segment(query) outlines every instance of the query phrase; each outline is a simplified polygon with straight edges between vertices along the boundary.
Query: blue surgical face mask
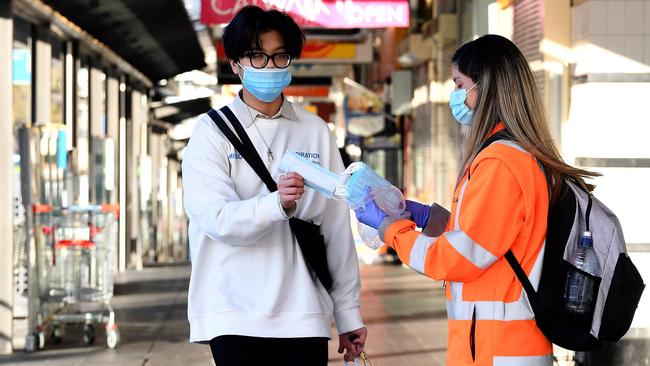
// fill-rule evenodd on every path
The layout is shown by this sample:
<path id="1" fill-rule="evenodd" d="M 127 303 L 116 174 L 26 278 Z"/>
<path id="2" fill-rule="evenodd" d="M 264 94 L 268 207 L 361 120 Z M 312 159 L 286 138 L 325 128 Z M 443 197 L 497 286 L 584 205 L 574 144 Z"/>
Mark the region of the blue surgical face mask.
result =
<path id="1" fill-rule="evenodd" d="M 368 200 L 371 199 L 367 190 L 380 187 L 390 187 L 393 185 L 378 174 L 363 162 L 359 162 L 353 166 L 351 165 L 346 172 L 353 171 L 349 180 L 345 184 L 347 189 L 346 199 L 350 206 L 355 209 L 359 207 L 363 207 Z"/>
<path id="2" fill-rule="evenodd" d="M 242 81 L 242 86 L 246 89 L 256 98 L 261 101 L 268 103 L 276 99 L 291 82 L 291 75 L 288 68 L 281 69 L 275 68 L 270 68 L 256 69 L 252 67 L 239 65 L 244 70 Z"/>
<path id="3" fill-rule="evenodd" d="M 467 96 L 468 92 L 472 90 L 477 84 L 476 82 L 471 88 L 467 90 L 463 89 L 458 89 L 451 92 L 449 104 L 453 115 L 456 120 L 461 124 L 466 125 L 471 125 L 473 118 L 474 110 L 469 108 L 465 103 Z"/>

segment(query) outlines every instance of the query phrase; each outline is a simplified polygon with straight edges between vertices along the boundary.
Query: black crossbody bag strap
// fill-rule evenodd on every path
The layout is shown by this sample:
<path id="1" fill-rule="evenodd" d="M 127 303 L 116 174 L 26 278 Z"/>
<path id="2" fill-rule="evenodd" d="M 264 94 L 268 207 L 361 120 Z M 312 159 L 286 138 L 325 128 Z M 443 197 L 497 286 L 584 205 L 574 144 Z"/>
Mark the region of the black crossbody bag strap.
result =
<path id="1" fill-rule="evenodd" d="M 319 226 L 296 218 L 289 218 L 289 224 L 308 266 L 312 269 L 323 286 L 329 291 L 332 287 L 332 280 L 327 264 L 325 244 L 319 230 Z M 228 126 L 216 110 L 212 109 L 207 113 L 214 122 L 245 160 L 262 180 L 271 192 L 277 191 L 277 185 L 274 181 L 240 122 L 228 107 L 224 106 L 220 110 L 228 119 L 235 130 L 237 136 Z"/>
<path id="2" fill-rule="evenodd" d="M 253 169 L 271 192 L 277 191 L 277 185 L 271 176 L 259 155 L 255 150 L 251 141 L 238 120 L 227 106 L 220 109 L 225 114 L 237 133 L 237 135 L 230 129 L 215 109 L 211 109 L 208 113 L 214 122 L 236 149 Z"/>

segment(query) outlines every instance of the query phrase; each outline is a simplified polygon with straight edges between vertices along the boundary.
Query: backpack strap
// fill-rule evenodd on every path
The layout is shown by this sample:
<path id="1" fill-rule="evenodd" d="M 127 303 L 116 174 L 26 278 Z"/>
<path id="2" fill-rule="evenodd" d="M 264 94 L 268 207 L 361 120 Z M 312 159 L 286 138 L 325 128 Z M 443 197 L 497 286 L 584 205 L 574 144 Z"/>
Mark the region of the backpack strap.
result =
<path id="1" fill-rule="evenodd" d="M 532 284 L 512 251 L 513 250 L 508 250 L 504 256 L 511 267 L 512 268 L 527 294 L 532 307 L 537 308 L 537 294 Z M 476 157 L 483 150 L 494 142 L 501 140 L 514 140 L 513 136 L 506 130 L 501 130 L 484 141 L 476 154 Z M 468 180 L 470 180 L 471 174 L 468 169 Z M 544 171 L 543 167 L 540 163 L 543 172 Z"/>
<path id="2" fill-rule="evenodd" d="M 493 135 L 487 139 L 486 139 L 478 150 L 475 156 L 475 157 L 479 155 L 479 153 L 493 143 L 499 140 L 512 140 L 514 139 L 510 133 L 506 130 L 501 130 Z M 469 168 L 468 169 L 468 181 L 471 177 L 471 172 Z"/>
<path id="3" fill-rule="evenodd" d="M 537 294 L 529 279 L 520 264 L 511 250 L 508 250 L 504 256 L 511 267 L 512 268 L 527 294 L 533 308 L 535 308 L 537 299 L 536 296 Z"/>

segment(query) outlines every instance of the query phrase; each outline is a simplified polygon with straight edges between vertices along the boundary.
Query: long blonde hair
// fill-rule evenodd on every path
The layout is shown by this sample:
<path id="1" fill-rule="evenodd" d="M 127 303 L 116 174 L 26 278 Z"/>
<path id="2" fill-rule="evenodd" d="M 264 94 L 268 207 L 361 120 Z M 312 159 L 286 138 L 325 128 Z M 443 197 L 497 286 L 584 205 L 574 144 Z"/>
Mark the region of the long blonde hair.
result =
<path id="1" fill-rule="evenodd" d="M 483 143 L 499 122 L 503 122 L 507 131 L 519 145 L 532 154 L 543 166 L 552 190 L 552 202 L 558 197 L 561 179 L 568 177 L 572 178 L 585 188 L 591 191 L 594 187 L 585 183 L 584 178 L 599 176 L 600 174 L 577 168 L 564 162 L 551 136 L 545 111 L 536 85 L 534 76 L 526 59 L 517 47 L 507 38 L 496 35 L 486 35 L 464 44 L 457 49 L 452 57 L 452 61 L 461 73 L 478 83 L 478 95 L 472 125 L 465 148 L 459 179 L 463 176 Z"/>

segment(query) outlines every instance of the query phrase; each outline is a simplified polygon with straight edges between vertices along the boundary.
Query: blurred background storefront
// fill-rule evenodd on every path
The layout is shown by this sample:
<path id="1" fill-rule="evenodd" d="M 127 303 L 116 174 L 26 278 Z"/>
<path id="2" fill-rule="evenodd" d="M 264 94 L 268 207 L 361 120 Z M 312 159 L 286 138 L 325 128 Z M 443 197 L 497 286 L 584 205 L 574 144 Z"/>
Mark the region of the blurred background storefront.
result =
<path id="1" fill-rule="evenodd" d="M 650 91 L 650 0 L 399 0 L 376 2 L 362 0 L 330 1 L 295 2 L 214 0 L 114 0 L 0 0 L 0 169 L 4 172 L 0 186 L 0 248 L 3 254 L 0 264 L 0 353 L 22 348 L 20 326 L 27 316 L 30 256 L 36 238 L 32 227 L 36 205 L 113 205 L 119 212 L 116 270 L 139 269 L 152 264 L 188 261 L 187 224 L 182 204 L 181 160 L 195 122 L 203 112 L 230 102 L 242 86 L 226 61 L 221 38 L 224 26 L 243 5 L 275 6 L 290 13 L 305 29 L 307 40 L 302 57 L 292 65 L 293 84 L 284 93 L 290 100 L 319 115 L 333 131 L 345 162 L 364 160 L 412 199 L 449 206 L 459 169 L 463 131 L 450 114 L 447 100 L 452 89 L 450 56 L 461 43 L 487 33 L 501 34 L 513 40 L 526 56 L 536 76 L 554 138 L 567 162 L 605 174 L 596 180 L 596 196 L 619 216 L 631 254 L 645 279 L 650 279 L 650 234 L 647 230 L 650 174 L 650 117 L 643 111 Z M 650 323 L 650 297 L 645 294 L 632 329 L 621 344 L 592 355 L 580 355 L 588 365 L 647 364 Z M 624 360 L 620 350 L 629 348 Z"/>
<path id="2" fill-rule="evenodd" d="M 30 278 L 38 235 L 34 231 L 34 216 L 42 206 L 58 207 L 96 205 L 111 207 L 119 217 L 119 239 L 116 244 L 116 269 L 139 268 L 148 263 L 187 260 L 186 220 L 183 213 L 179 159 L 168 131 L 175 123 L 210 109 L 209 97 L 167 105 L 155 87 L 159 81 L 205 66 L 205 55 L 182 1 L 168 1 L 148 2 L 116 1 L 0 1 L 0 48 L 2 72 L 0 79 L 1 140 L 0 166 L 4 170 L 0 201 L 3 211 L 0 227 L 2 242 L 0 321 L 2 351 L 23 348 L 25 336 L 23 324 L 27 319 Z M 159 23 L 159 17 L 165 17 L 165 24 Z"/>

